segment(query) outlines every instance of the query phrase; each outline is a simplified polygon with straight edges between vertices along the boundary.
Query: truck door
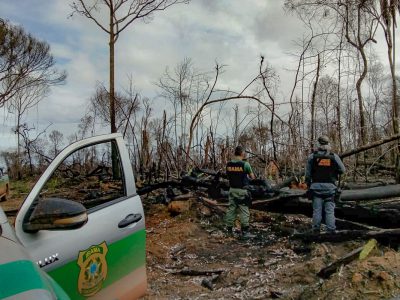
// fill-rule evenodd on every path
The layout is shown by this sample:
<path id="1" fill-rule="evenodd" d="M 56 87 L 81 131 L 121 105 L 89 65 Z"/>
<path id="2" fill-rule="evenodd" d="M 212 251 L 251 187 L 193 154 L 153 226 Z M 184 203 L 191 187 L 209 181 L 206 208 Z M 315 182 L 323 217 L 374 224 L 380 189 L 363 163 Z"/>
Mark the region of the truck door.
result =
<path id="1" fill-rule="evenodd" d="M 121 134 L 109 134 L 80 141 L 65 148 L 52 162 L 38 181 L 24 202 L 17 216 L 15 225 L 18 238 L 38 264 L 56 280 L 72 299 L 84 299 L 88 297 L 95 299 L 133 299 L 142 296 L 146 289 L 145 250 L 145 226 L 143 209 L 140 197 L 136 193 L 133 174 L 127 150 Z M 75 206 L 82 206 L 82 212 L 77 216 L 67 208 L 71 200 Z"/>

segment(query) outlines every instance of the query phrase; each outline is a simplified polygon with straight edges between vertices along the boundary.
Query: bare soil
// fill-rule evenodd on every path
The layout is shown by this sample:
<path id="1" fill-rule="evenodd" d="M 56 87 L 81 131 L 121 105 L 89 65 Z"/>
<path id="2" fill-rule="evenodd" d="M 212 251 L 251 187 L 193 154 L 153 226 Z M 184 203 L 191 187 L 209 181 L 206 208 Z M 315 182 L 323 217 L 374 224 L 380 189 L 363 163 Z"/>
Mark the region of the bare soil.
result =
<path id="1" fill-rule="evenodd" d="M 211 210 L 195 199 L 190 200 L 184 205 L 182 213 L 169 213 L 167 205 L 154 203 L 154 198 L 144 196 L 146 219 L 148 292 L 144 299 L 308 299 L 400 299 L 400 254 L 397 247 L 392 248 L 380 245 L 364 260 L 355 260 L 325 280 L 316 275 L 321 269 L 342 256 L 363 245 L 367 241 L 354 241 L 343 243 L 306 244 L 289 239 L 294 230 L 307 230 L 310 226 L 310 219 L 301 215 L 286 215 L 257 211 L 251 211 L 251 222 L 254 238 L 245 240 L 238 235 L 229 235 L 223 231 L 222 215 Z M 12 189 L 8 201 L 0 203 L 4 210 L 16 210 L 27 195 Z M 202 275 L 184 275 L 200 271 Z M 15 221 L 11 216 L 10 221 Z"/>
<path id="2" fill-rule="evenodd" d="M 321 269 L 342 256 L 366 243 L 366 241 L 354 241 L 343 243 L 304 244 L 290 239 L 288 234 L 294 230 L 304 230 L 310 226 L 310 219 L 299 215 L 282 215 L 252 210 L 252 231 L 257 236 L 246 241 L 238 236 L 229 236 L 222 229 L 222 216 L 217 215 L 196 201 L 192 199 L 190 210 L 172 217 L 165 205 L 157 204 L 146 205 L 148 292 L 144 299 L 361 299 L 395 299 L 400 296 L 400 253 L 391 248 L 380 245 L 364 260 L 356 260 L 345 266 L 327 280 L 323 280 L 316 275 Z M 189 271 L 209 271 L 209 274 L 197 276 L 183 275 Z M 222 270 L 221 274 L 210 272 Z"/>

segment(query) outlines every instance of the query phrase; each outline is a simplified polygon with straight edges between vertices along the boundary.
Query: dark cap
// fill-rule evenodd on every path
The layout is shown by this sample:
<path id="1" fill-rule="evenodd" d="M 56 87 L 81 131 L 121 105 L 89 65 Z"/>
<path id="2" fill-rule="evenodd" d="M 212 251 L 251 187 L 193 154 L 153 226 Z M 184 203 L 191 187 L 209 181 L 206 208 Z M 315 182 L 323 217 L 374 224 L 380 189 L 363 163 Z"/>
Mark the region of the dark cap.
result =
<path id="1" fill-rule="evenodd" d="M 235 149 L 234 155 L 238 156 L 242 155 L 243 151 L 244 153 L 244 148 L 241 146 L 237 146 Z"/>
<path id="2" fill-rule="evenodd" d="M 318 138 L 318 143 L 321 145 L 328 145 L 330 142 L 329 138 L 327 136 L 323 135 Z"/>

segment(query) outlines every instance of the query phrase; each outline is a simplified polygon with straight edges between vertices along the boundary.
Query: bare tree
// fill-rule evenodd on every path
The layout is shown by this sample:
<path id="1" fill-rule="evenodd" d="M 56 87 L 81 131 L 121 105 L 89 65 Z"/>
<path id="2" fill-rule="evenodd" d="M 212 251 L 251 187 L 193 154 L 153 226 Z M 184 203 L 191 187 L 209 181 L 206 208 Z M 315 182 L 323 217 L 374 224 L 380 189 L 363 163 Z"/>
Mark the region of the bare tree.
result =
<path id="1" fill-rule="evenodd" d="M 320 74 L 320 64 L 321 66 L 320 59 L 320 54 L 318 53 L 317 67 L 317 71 L 312 93 L 311 102 L 311 115 L 310 134 L 310 149 L 312 152 L 315 136 L 315 111 L 316 95 L 318 87 L 319 78 Z"/>
<path id="2" fill-rule="evenodd" d="M 271 139 L 273 150 L 273 157 L 276 162 L 277 158 L 277 150 L 274 131 L 275 121 L 276 100 L 272 92 L 273 86 L 277 80 L 277 75 L 273 69 L 267 63 L 265 67 L 263 65 L 264 61 L 264 57 L 262 55 L 259 70 L 262 84 L 271 102 L 271 111 L 270 128 L 269 126 L 270 131 Z"/>
<path id="3" fill-rule="evenodd" d="M 0 108 L 9 100 L 22 91 L 29 91 L 31 87 L 40 86 L 50 86 L 64 83 L 67 74 L 63 71 L 58 71 L 55 67 L 55 61 L 50 52 L 50 47 L 46 42 L 40 41 L 25 32 L 22 27 L 12 25 L 0 18 Z"/>
<path id="4" fill-rule="evenodd" d="M 53 130 L 49 135 L 48 137 L 52 145 L 51 154 L 54 158 L 55 157 L 59 154 L 62 144 L 64 136 L 61 132 L 57 130 Z"/>
<path id="5" fill-rule="evenodd" d="M 163 75 L 156 84 L 161 90 L 161 96 L 170 101 L 174 109 L 174 128 L 176 140 L 175 141 L 175 147 L 181 146 L 185 143 L 184 138 L 186 131 L 186 117 L 190 100 L 193 96 L 194 90 L 194 79 L 199 76 L 193 68 L 192 60 L 189 58 L 184 58 L 182 62 L 178 63 L 172 71 L 167 67 Z M 178 143 L 178 125 L 179 128 L 181 139 L 180 143 Z M 178 124 L 178 118 L 180 118 L 180 122 Z"/>
<path id="6" fill-rule="evenodd" d="M 392 125 L 394 134 L 398 134 L 400 129 L 399 128 L 399 105 L 397 88 L 396 75 L 396 60 L 395 62 L 396 54 L 396 39 L 395 41 L 397 23 L 396 21 L 397 17 L 397 13 L 400 12 L 400 0 L 380 0 L 380 13 L 375 10 L 373 12 L 376 17 L 377 17 L 385 35 L 385 38 L 387 46 L 387 52 L 392 82 Z M 396 181 L 400 183 L 400 141 L 397 141 L 396 166 Z"/>
<path id="7" fill-rule="evenodd" d="M 115 54 L 114 56 L 115 45 L 121 33 L 135 21 L 141 19 L 145 21 L 149 21 L 155 12 L 164 10 L 173 5 L 180 3 L 188 3 L 188 0 L 80 0 L 72 2 L 71 6 L 73 11 L 91 20 L 102 30 L 108 34 L 109 54 L 109 92 L 110 124 L 112 133 L 117 131 L 115 116 L 116 115 L 115 100 Z M 108 19 L 104 20 L 101 14 L 103 7 L 108 13 Z"/>
<path id="8" fill-rule="evenodd" d="M 37 130 L 33 127 L 29 127 L 28 124 L 24 123 L 18 129 L 18 134 L 22 136 L 23 147 L 28 160 L 29 170 L 29 174 L 32 175 L 34 174 L 34 154 L 38 155 L 40 159 L 44 158 L 50 161 L 51 159 L 47 157 L 43 154 L 44 152 L 42 145 L 42 141 L 40 137 L 43 135 L 51 124 L 49 125 L 43 130 L 32 137 L 32 132 L 34 132 Z"/>
<path id="9" fill-rule="evenodd" d="M 115 109 L 115 124 L 117 131 L 121 130 L 125 137 L 131 117 L 140 109 L 140 96 L 135 90 L 131 81 L 129 87 L 123 92 L 116 92 L 114 97 Z M 95 119 L 100 119 L 102 123 L 108 125 L 111 123 L 109 111 L 110 105 L 109 98 L 109 94 L 105 87 L 101 84 L 97 84 L 94 94 L 90 99 L 89 111 L 90 111 Z"/>
<path id="10" fill-rule="evenodd" d="M 334 17 L 341 23 L 341 30 L 347 42 L 357 53 L 360 57 L 360 67 L 359 76 L 356 82 L 356 86 L 360 124 L 359 137 L 358 144 L 365 144 L 367 137 L 367 130 L 365 122 L 363 103 L 362 84 L 368 72 L 368 60 L 366 52 L 366 46 L 371 42 L 377 42 L 374 38 L 378 25 L 378 20 L 370 13 L 371 9 L 376 3 L 372 0 L 314 0 L 310 1 L 294 0 L 285 0 L 285 7 L 291 10 L 297 11 L 300 16 L 311 15 L 316 21 L 320 21 L 321 16 L 326 17 L 333 12 Z M 342 36 L 338 34 L 337 36 Z"/>
<path id="11" fill-rule="evenodd" d="M 397 95 L 397 86 L 395 70 L 396 70 L 395 65 L 396 65 L 395 58 L 395 43 L 396 31 L 397 21 L 396 23 L 397 12 L 400 12 L 400 0 L 380 0 L 380 17 L 378 19 L 382 28 L 384 32 L 387 45 L 387 52 L 391 75 L 392 81 L 392 97 L 393 119 L 393 133 L 398 135 L 399 131 L 399 111 Z"/>
<path id="12" fill-rule="evenodd" d="M 25 131 L 20 131 L 21 127 L 25 126 L 23 118 L 27 115 L 28 111 L 37 106 L 40 101 L 48 94 L 49 89 L 47 85 L 37 83 L 37 85 L 27 85 L 22 88 L 18 89 L 14 94 L 10 101 L 8 101 L 8 111 L 15 115 L 15 129 L 14 131 L 17 136 L 17 152 L 16 171 L 18 179 L 22 178 L 20 161 L 21 163 L 21 134 Z"/>
<path id="13" fill-rule="evenodd" d="M 258 97 L 259 91 L 254 95 L 246 95 L 245 92 L 256 82 L 260 81 L 260 80 L 264 81 L 262 74 L 265 76 L 265 73 L 259 74 L 250 81 L 240 92 L 226 91 L 225 97 L 220 97 L 222 91 L 215 88 L 217 84 L 222 68 L 222 66 L 217 63 L 215 67 L 215 75 L 214 79 L 212 83 L 207 90 L 206 96 L 201 104 L 193 115 L 190 124 L 188 141 L 186 147 L 186 163 L 188 163 L 190 158 L 190 154 L 193 138 L 194 129 L 197 127 L 202 114 L 203 114 L 205 108 L 213 104 L 218 103 L 234 100 L 254 100 L 262 106 L 267 108 L 278 120 L 287 125 L 274 110 L 271 105 L 267 104 L 262 100 Z M 263 61 L 263 58 L 261 58 L 261 66 Z M 216 95 L 218 96 L 216 98 L 212 97 Z"/>

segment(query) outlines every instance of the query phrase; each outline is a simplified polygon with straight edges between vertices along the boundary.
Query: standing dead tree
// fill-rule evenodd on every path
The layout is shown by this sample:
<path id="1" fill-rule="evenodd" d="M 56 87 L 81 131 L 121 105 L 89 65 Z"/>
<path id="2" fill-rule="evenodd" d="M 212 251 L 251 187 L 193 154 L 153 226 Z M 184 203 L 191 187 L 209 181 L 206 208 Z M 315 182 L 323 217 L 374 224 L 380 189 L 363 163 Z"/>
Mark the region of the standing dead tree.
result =
<path id="1" fill-rule="evenodd" d="M 318 52 L 317 69 L 316 78 L 314 83 L 312 95 L 311 100 L 311 116 L 310 135 L 310 151 L 312 151 L 315 137 L 315 110 L 316 96 L 318 85 L 320 74 L 320 64 L 321 66 L 320 59 L 320 55 Z"/>
<path id="2" fill-rule="evenodd" d="M 356 49 L 361 56 L 362 66 L 361 73 L 356 83 L 356 87 L 358 100 L 358 104 L 360 119 L 360 144 L 365 144 L 367 136 L 363 104 L 362 88 L 362 84 L 368 72 L 368 61 L 365 49 L 369 42 L 376 42 L 374 38 L 378 26 L 377 20 L 367 13 L 371 4 L 370 1 L 339 1 L 339 7 L 344 6 L 344 13 L 340 12 L 343 18 L 345 30 L 345 36 L 348 43 Z"/>
<path id="3" fill-rule="evenodd" d="M 103 31 L 108 34 L 109 56 L 109 96 L 110 120 L 111 134 L 117 131 L 116 123 L 115 92 L 115 45 L 121 33 L 135 21 L 140 20 L 149 21 L 155 12 L 164 10 L 173 5 L 181 3 L 188 3 L 188 0 L 78 0 L 72 2 L 71 6 L 73 10 L 73 13 L 77 13 L 91 20 Z M 106 9 L 108 13 L 108 19 L 104 21 L 101 15 L 102 8 Z"/>
<path id="4" fill-rule="evenodd" d="M 53 130 L 48 136 L 52 146 L 50 153 L 53 156 L 51 157 L 55 157 L 61 152 L 64 135 L 61 132 L 57 130 Z"/>
<path id="5" fill-rule="evenodd" d="M 393 134 L 399 134 L 399 106 L 397 86 L 396 75 L 396 60 L 395 62 L 396 54 L 396 38 L 395 40 L 397 23 L 396 21 L 398 12 L 400 14 L 400 0 L 380 0 L 379 11 L 376 6 L 371 7 L 371 12 L 378 21 L 384 33 L 387 46 L 387 53 L 391 76 L 392 86 L 392 120 Z M 396 155 L 396 181 L 400 183 L 400 143 L 398 141 Z"/>
<path id="6" fill-rule="evenodd" d="M 31 136 L 32 131 L 35 131 L 35 128 L 31 127 L 31 128 L 25 123 L 18 128 L 18 134 L 22 137 L 23 147 L 28 160 L 29 168 L 29 174 L 32 175 L 34 174 L 34 154 L 38 154 L 40 159 L 44 157 L 42 149 L 41 150 L 39 146 L 40 138 L 52 124 L 48 125 L 44 130 L 36 134 L 36 136 L 32 137 Z M 47 157 L 44 158 L 50 161 L 52 160 Z"/>
<path id="7" fill-rule="evenodd" d="M 274 127 L 275 126 L 274 122 L 276 106 L 276 102 L 275 98 L 272 93 L 269 84 L 276 76 L 272 70 L 268 65 L 263 69 L 264 58 L 265 57 L 261 56 L 260 69 L 259 69 L 263 87 L 267 93 L 268 96 L 271 101 L 271 109 L 270 130 L 271 139 L 273 150 L 273 157 L 276 162 L 277 160 L 277 149 L 275 140 Z"/>
<path id="8" fill-rule="evenodd" d="M 17 136 L 17 149 L 16 170 L 15 170 L 18 179 L 22 179 L 21 166 L 21 133 L 24 132 L 20 130 L 24 125 L 24 118 L 31 109 L 37 106 L 42 99 L 46 96 L 49 90 L 48 86 L 43 84 L 38 84 L 36 85 L 28 85 L 24 87 L 17 90 L 11 99 L 8 103 L 8 111 L 15 115 L 15 129 L 14 131 Z"/>
<path id="9" fill-rule="evenodd" d="M 359 115 L 359 135 L 358 144 L 365 144 L 367 139 L 367 132 L 363 102 L 362 84 L 368 72 L 368 60 L 366 52 L 367 45 L 371 42 L 376 43 L 375 36 L 378 26 L 378 21 L 370 12 L 371 6 L 375 5 L 374 1 L 360 0 L 328 0 L 324 1 L 316 0 L 312 1 L 290 0 L 285 0 L 285 6 L 290 10 L 297 11 L 299 15 L 310 14 L 316 18 L 323 16 L 328 16 L 333 13 L 340 26 L 348 45 L 352 47 L 360 57 L 361 62 L 359 74 L 356 82 L 356 86 Z"/>
<path id="10" fill-rule="evenodd" d="M 227 91 L 226 97 L 216 98 L 218 99 L 212 99 L 216 91 L 216 87 L 222 67 L 222 66 L 217 63 L 215 67 L 215 77 L 213 82 L 210 86 L 208 90 L 207 96 L 194 114 L 191 121 L 189 131 L 189 135 L 188 142 L 186 146 L 186 163 L 187 165 L 190 159 L 190 154 L 192 143 L 194 131 L 198 124 L 201 116 L 204 111 L 204 109 L 212 104 L 224 102 L 234 100 L 239 100 L 244 99 L 249 100 L 253 100 L 265 107 L 280 121 L 284 124 L 288 124 L 272 109 L 271 105 L 267 104 L 263 101 L 257 96 L 258 92 L 254 95 L 246 95 L 245 92 L 256 82 L 264 78 L 259 74 L 248 83 L 239 93 L 230 91 Z M 263 57 L 260 61 L 263 62 Z M 220 93 L 217 94 L 220 95 Z"/>

